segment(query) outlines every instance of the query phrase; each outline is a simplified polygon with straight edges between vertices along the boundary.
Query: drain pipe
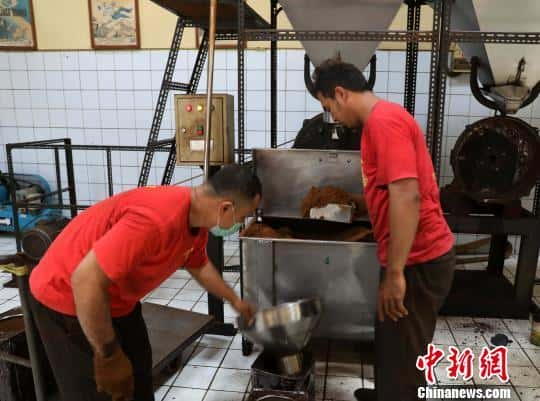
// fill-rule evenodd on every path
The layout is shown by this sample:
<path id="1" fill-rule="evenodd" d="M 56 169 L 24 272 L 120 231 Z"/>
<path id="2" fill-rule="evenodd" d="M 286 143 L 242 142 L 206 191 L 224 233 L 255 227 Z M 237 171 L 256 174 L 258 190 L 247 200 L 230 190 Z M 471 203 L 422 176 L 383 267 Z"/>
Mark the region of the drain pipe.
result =
<path id="1" fill-rule="evenodd" d="M 205 180 L 208 180 L 210 173 L 211 134 L 211 123 L 212 103 L 213 81 L 214 60 L 216 27 L 217 0 L 211 0 L 210 3 L 209 28 L 208 43 L 208 54 L 207 77 L 207 91 L 205 115 L 205 128 L 204 151 L 204 176 Z"/>

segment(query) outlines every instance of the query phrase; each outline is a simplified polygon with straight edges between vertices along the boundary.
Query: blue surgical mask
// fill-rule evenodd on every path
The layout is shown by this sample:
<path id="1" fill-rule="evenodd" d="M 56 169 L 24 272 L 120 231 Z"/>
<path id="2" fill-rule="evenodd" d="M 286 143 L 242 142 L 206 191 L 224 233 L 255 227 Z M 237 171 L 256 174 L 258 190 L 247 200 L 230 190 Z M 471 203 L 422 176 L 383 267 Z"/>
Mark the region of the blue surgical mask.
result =
<path id="1" fill-rule="evenodd" d="M 220 226 L 219 217 L 219 213 L 218 216 L 218 220 L 217 225 L 211 228 L 210 231 L 214 236 L 221 237 L 226 237 L 232 235 L 240 230 L 241 226 L 241 223 L 237 223 L 233 224 L 230 228 L 223 228 Z M 233 221 L 236 221 L 235 214 L 234 206 L 232 206 L 233 216 Z"/>

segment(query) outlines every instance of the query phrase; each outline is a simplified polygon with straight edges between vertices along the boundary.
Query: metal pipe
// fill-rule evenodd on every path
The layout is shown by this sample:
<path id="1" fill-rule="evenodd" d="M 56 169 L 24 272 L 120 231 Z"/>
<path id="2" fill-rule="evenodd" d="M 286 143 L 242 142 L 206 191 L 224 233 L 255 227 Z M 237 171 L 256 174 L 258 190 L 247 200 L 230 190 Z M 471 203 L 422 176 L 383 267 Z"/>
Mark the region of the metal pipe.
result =
<path id="1" fill-rule="evenodd" d="M 0 360 L 2 360 L 19 365 L 29 368 L 33 368 L 29 360 L 15 355 L 12 355 L 8 353 L 0 351 Z"/>
<path id="2" fill-rule="evenodd" d="M 207 91 L 205 117 L 205 130 L 204 153 L 204 169 L 205 179 L 209 179 L 210 173 L 211 133 L 211 122 L 212 102 L 213 80 L 214 59 L 215 45 L 216 23 L 217 0 L 210 0 L 209 32 L 207 79 Z"/>

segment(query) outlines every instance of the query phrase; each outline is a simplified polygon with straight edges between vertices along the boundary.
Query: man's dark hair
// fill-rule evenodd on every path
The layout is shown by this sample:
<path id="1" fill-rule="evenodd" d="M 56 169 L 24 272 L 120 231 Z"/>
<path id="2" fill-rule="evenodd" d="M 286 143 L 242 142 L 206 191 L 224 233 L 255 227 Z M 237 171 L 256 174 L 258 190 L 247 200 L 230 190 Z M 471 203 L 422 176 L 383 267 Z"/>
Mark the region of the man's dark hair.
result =
<path id="1" fill-rule="evenodd" d="M 257 195 L 262 196 L 262 186 L 259 178 L 255 175 L 250 167 L 246 166 L 242 166 L 235 164 L 231 164 L 223 167 L 208 179 L 207 183 L 213 192 L 218 196 L 229 196 L 242 203 L 246 203 L 252 201 Z"/>
<path id="2" fill-rule="evenodd" d="M 359 92 L 370 90 L 368 83 L 362 72 L 358 68 L 352 64 L 343 62 L 339 59 L 326 59 L 321 65 L 316 68 L 313 74 L 314 88 L 315 94 L 321 93 L 325 98 L 335 98 L 335 89 L 338 85 L 350 91 Z"/>

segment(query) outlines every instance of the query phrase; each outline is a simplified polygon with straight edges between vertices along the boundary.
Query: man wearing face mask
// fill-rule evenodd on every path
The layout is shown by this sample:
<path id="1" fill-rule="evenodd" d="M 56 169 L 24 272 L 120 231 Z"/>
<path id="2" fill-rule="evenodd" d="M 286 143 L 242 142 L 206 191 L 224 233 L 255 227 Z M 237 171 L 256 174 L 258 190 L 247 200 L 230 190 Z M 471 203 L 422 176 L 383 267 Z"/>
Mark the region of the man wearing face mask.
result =
<path id="1" fill-rule="evenodd" d="M 89 208 L 72 220 L 53 243 L 30 277 L 31 307 L 63 400 L 123 400 L 148 401 L 154 399 L 151 373 L 152 359 L 146 327 L 142 318 L 140 300 L 157 287 L 180 267 L 186 268 L 193 277 L 212 294 L 226 300 L 247 319 L 251 319 L 254 313 L 253 307 L 241 300 L 223 280 L 207 257 L 206 250 L 208 231 L 217 236 L 230 235 L 238 230 L 245 217 L 252 214 L 260 201 L 262 191 L 260 181 L 249 168 L 230 164 L 222 168 L 205 183 L 193 188 L 169 186 L 139 188 L 116 195 Z"/>

